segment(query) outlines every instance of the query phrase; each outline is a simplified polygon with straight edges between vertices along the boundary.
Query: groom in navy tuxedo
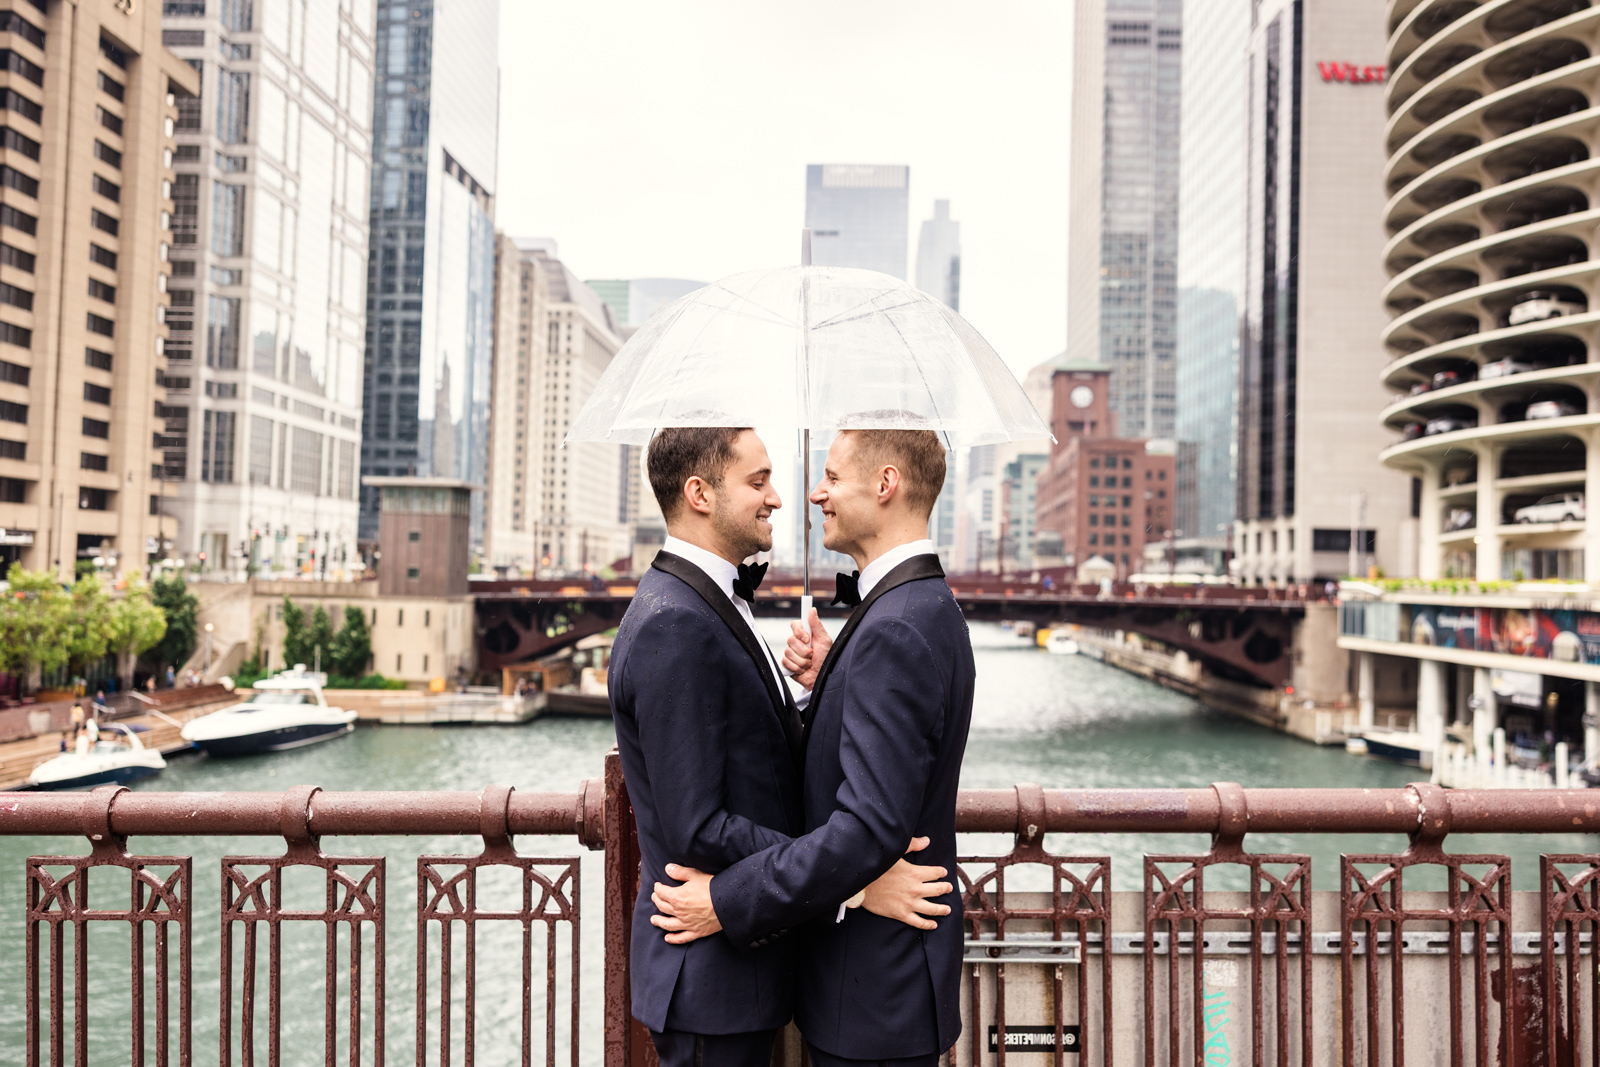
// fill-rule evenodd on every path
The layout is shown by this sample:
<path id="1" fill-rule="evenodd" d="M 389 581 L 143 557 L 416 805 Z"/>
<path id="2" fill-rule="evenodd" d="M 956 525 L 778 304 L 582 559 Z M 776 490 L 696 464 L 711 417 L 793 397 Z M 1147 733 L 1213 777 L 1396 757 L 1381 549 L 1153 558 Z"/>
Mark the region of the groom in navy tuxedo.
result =
<path id="1" fill-rule="evenodd" d="M 946 882 L 939 897 L 904 903 L 919 913 L 901 922 L 839 904 L 840 893 L 884 894 L 873 882 L 914 836 L 932 839 L 920 858 L 954 872 L 956 856 L 955 803 L 974 690 L 974 664 L 967 627 L 925 532 L 944 478 L 946 454 L 936 434 L 927 431 L 861 430 L 839 432 L 828 454 L 825 473 L 810 497 L 824 513 L 824 545 L 852 556 L 860 570 L 840 580 L 842 596 L 859 603 L 831 643 L 813 613 L 808 632 L 797 624 L 784 663 L 812 688 L 803 723 L 803 837 L 773 845 L 714 874 L 670 864 L 664 871 L 679 887 L 658 880 L 653 895 L 658 914 L 653 920 L 674 944 L 706 939 L 752 950 L 785 929 L 796 946 L 799 977 L 795 1018 L 816 1067 L 887 1064 L 897 1067 L 933 1067 L 960 1034 L 959 996 L 963 933 L 960 898 Z"/>
<path id="2" fill-rule="evenodd" d="M 657 434 L 647 452 L 648 477 L 669 528 L 665 546 L 639 585 L 613 645 L 609 687 L 618 744 L 641 850 L 641 887 L 661 882 L 675 865 L 716 873 L 792 839 L 806 830 L 800 790 L 804 728 L 799 708 L 774 655 L 755 626 L 750 604 L 766 568 L 741 562 L 772 547 L 771 513 L 782 504 L 771 484 L 771 465 L 765 447 L 752 430 L 730 428 L 673 428 Z M 631 941 L 632 1014 L 647 1026 L 664 1067 L 767 1067 L 777 1030 L 791 1020 L 795 995 L 795 939 L 772 925 L 738 942 L 723 938 L 669 943 L 650 922 L 659 917 L 648 891 L 635 902 Z M 892 922 L 919 921 L 925 897 L 948 891 L 942 872 L 897 859 L 912 835 L 907 831 L 876 871 L 866 905 Z M 835 907 L 862 888 L 820 885 Z"/>

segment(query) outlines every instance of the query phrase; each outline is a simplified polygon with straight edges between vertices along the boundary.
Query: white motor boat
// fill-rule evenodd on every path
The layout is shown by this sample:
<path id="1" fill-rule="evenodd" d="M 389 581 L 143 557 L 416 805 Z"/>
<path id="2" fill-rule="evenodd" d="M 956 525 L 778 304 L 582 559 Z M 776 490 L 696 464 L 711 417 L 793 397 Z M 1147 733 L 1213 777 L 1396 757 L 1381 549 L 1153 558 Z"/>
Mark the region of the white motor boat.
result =
<path id="1" fill-rule="evenodd" d="M 1417 732 L 1372 728 L 1362 731 L 1360 739 L 1365 743 L 1365 754 L 1425 769 L 1432 769 L 1435 748 Z"/>
<path id="2" fill-rule="evenodd" d="M 1048 652 L 1058 655 L 1077 655 L 1080 651 L 1080 647 L 1068 630 L 1051 630 L 1045 642 L 1045 647 Z"/>
<path id="3" fill-rule="evenodd" d="M 307 672 L 303 664 L 255 683 L 249 700 L 190 721 L 182 730 L 182 737 L 212 756 L 246 755 L 298 748 L 352 732 L 357 713 L 327 705 L 322 692 L 326 674 Z"/>
<path id="4" fill-rule="evenodd" d="M 65 752 L 36 767 L 29 776 L 29 782 L 36 789 L 54 790 L 91 788 L 103 784 L 123 784 L 154 776 L 165 768 L 166 762 L 160 752 L 145 747 L 135 731 L 122 724 L 112 723 L 100 728 L 96 740 L 83 734 L 76 749 Z M 114 731 L 120 732 L 121 737 L 113 736 Z"/>

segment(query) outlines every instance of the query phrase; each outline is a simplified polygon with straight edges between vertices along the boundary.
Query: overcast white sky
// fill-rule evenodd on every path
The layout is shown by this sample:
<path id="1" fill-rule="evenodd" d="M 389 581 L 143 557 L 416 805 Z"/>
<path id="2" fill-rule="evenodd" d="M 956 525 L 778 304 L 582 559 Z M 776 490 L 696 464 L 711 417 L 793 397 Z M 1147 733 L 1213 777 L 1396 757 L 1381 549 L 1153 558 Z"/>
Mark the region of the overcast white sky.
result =
<path id="1" fill-rule="evenodd" d="M 678 277 L 703 279 L 796 261 L 804 208 L 804 167 L 809 162 L 893 163 L 911 166 L 911 251 L 936 198 L 949 199 L 963 235 L 961 310 L 1019 375 L 1064 347 L 1071 5 L 1054 0 L 983 4 L 945 0 L 811 0 L 799 5 L 735 0 L 504 0 L 501 13 L 501 109 L 497 225 L 514 236 L 553 236 L 567 264 L 583 278 Z"/>

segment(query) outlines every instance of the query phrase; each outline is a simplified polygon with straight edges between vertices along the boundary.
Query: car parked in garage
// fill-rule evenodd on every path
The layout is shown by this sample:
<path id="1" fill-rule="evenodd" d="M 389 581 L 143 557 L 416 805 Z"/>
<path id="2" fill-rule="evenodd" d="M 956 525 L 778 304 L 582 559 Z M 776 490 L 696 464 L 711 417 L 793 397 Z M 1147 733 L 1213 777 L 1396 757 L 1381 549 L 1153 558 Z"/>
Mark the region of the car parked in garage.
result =
<path id="1" fill-rule="evenodd" d="M 1584 314 L 1587 310 L 1584 305 L 1567 299 L 1553 292 L 1535 291 L 1523 295 L 1508 311 L 1508 325 L 1515 326 L 1527 322 L 1545 320 L 1551 318 Z"/>
<path id="2" fill-rule="evenodd" d="M 1508 358 L 1485 364 L 1479 369 L 1478 380 L 1494 379 L 1529 372 L 1536 369 L 1532 364 Z"/>
<path id="3" fill-rule="evenodd" d="M 1525 419 L 1530 420 L 1540 420 L 1582 414 L 1581 408 L 1567 400 L 1546 400 L 1531 404 L 1526 408 Z"/>
<path id="4" fill-rule="evenodd" d="M 1586 519 L 1585 495 L 1580 492 L 1568 492 L 1544 496 L 1533 504 L 1516 509 L 1513 515 L 1513 521 L 1518 524 L 1541 523 L 1551 523 Z"/>
<path id="5" fill-rule="evenodd" d="M 1476 420 L 1457 416 L 1441 416 L 1428 421 L 1424 429 L 1425 435 L 1435 435 L 1470 428 L 1477 425 Z"/>

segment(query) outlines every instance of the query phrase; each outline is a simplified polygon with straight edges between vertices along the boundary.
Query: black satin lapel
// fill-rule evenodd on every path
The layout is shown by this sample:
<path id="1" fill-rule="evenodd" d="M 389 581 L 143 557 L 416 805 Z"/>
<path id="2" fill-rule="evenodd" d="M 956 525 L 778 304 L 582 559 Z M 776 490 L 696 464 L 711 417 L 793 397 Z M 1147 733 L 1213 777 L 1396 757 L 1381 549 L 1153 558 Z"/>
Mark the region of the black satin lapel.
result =
<path id="1" fill-rule="evenodd" d="M 922 554 L 911 558 L 894 567 L 873 589 L 852 612 L 830 649 L 813 685 L 811 698 L 802 719 L 803 733 L 802 744 L 807 741 L 825 683 L 843 649 L 870 607 L 884 595 L 893 589 L 913 581 L 946 576 L 936 555 Z"/>
<path id="2" fill-rule="evenodd" d="M 699 567 L 671 553 L 660 550 L 651 565 L 682 581 L 697 593 L 718 615 L 754 662 L 785 733 L 792 755 L 798 761 L 803 753 L 803 732 L 797 710 L 789 693 L 782 690 L 773 676 L 769 652 L 761 647 L 751 630 L 730 600 Z"/>

